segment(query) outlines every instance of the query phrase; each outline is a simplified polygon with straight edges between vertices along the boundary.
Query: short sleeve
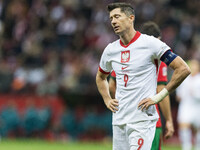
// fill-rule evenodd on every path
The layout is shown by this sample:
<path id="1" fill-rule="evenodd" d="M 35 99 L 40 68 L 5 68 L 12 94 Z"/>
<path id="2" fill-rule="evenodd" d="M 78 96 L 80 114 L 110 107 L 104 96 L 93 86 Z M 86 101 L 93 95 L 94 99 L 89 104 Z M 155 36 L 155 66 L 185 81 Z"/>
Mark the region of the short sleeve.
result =
<path id="1" fill-rule="evenodd" d="M 109 44 L 105 49 L 101 57 L 99 67 L 100 71 L 105 74 L 109 74 L 112 69 L 110 58 L 109 53 Z"/>
<path id="2" fill-rule="evenodd" d="M 171 49 L 167 44 L 156 38 L 152 37 L 151 39 L 152 41 L 151 42 L 151 46 L 154 52 L 154 58 L 160 60 L 160 59 L 162 56 L 166 51 Z"/>

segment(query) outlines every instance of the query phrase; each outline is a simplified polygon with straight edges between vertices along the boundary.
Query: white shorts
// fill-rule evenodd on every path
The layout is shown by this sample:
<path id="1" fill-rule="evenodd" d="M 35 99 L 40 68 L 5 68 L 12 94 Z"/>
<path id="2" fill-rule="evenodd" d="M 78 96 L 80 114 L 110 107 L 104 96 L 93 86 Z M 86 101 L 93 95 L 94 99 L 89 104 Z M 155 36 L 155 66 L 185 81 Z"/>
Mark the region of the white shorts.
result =
<path id="1" fill-rule="evenodd" d="M 152 120 L 142 121 L 135 123 L 131 123 L 124 125 L 113 125 L 113 150 L 150 150 L 152 145 L 152 142 L 154 138 L 156 126 L 157 118 L 156 120 Z"/>

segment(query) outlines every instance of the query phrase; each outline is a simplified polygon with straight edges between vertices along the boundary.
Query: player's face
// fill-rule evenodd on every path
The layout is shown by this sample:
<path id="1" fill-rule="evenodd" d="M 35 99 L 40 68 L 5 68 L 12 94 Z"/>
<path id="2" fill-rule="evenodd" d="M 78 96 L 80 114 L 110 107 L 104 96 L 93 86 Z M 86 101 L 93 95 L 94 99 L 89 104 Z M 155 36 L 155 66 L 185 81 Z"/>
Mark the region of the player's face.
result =
<path id="1" fill-rule="evenodd" d="M 117 35 L 122 35 L 126 32 L 124 31 L 129 31 L 130 28 L 133 27 L 133 18 L 134 20 L 133 16 L 128 17 L 125 13 L 121 12 L 121 9 L 119 8 L 115 8 L 117 9 L 113 9 L 110 13 L 110 16 L 111 24 L 114 30 Z"/>

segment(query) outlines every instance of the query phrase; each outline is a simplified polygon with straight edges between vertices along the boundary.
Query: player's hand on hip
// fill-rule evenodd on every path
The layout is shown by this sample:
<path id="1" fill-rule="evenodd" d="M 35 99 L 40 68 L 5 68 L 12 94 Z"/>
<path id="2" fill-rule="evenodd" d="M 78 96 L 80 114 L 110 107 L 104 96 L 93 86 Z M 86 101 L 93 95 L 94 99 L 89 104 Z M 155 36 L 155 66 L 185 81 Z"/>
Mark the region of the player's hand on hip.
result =
<path id="1" fill-rule="evenodd" d="M 172 121 L 166 121 L 165 130 L 166 130 L 165 133 L 165 138 L 167 139 L 173 136 L 174 132 L 174 128 L 173 123 Z"/>
<path id="2" fill-rule="evenodd" d="M 119 107 L 118 100 L 116 99 L 109 99 L 106 104 L 107 108 L 111 110 L 111 111 L 115 113 L 117 110 L 118 112 L 118 105 Z"/>
<path id="3" fill-rule="evenodd" d="M 146 98 L 141 101 L 140 102 L 138 105 L 138 109 L 139 108 L 143 111 L 145 108 L 147 110 L 150 106 L 155 104 L 155 102 L 150 98 Z"/>

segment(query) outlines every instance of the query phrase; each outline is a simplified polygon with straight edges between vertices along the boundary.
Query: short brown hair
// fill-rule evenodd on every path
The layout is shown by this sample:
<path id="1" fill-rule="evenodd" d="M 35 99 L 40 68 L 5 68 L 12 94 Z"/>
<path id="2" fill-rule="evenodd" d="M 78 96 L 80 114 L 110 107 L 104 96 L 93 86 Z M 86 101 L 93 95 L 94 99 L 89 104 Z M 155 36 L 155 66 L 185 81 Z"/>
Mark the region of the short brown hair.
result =
<path id="1" fill-rule="evenodd" d="M 109 12 L 113 10 L 114 9 L 119 8 L 122 10 L 120 11 L 124 13 L 128 16 L 133 15 L 135 16 L 135 13 L 133 8 L 130 3 L 120 2 L 115 2 L 117 3 L 112 3 L 108 4 L 107 9 Z"/>
<path id="2" fill-rule="evenodd" d="M 146 34 L 151 36 L 151 35 L 157 38 L 161 36 L 161 32 L 159 27 L 156 23 L 152 21 L 149 21 L 147 22 L 142 25 L 141 32 L 142 33 Z"/>

